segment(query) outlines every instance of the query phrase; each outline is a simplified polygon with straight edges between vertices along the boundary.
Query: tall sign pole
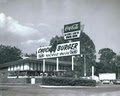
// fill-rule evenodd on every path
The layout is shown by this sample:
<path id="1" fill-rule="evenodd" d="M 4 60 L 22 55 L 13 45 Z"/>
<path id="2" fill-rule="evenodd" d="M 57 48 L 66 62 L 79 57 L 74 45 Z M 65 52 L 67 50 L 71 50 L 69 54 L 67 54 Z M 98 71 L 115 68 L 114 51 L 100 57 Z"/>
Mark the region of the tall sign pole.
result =
<path id="1" fill-rule="evenodd" d="M 43 59 L 43 72 L 45 72 L 45 59 Z"/>
<path id="2" fill-rule="evenodd" d="M 77 23 L 73 23 L 64 25 L 64 39 L 69 41 L 69 43 L 72 42 L 72 39 L 79 38 L 80 37 L 81 29 L 81 25 L 80 27 L 81 23 L 79 22 L 75 22 Z M 74 69 L 74 56 L 72 56 L 72 72 Z"/>
<path id="3" fill-rule="evenodd" d="M 57 60 L 56 67 L 56 71 L 59 71 L 59 58 L 57 58 L 56 62 Z"/>
<path id="4" fill-rule="evenodd" d="M 84 59 L 84 76 L 86 76 L 86 58 L 85 54 L 83 55 Z"/>
<path id="5" fill-rule="evenodd" d="M 92 66 L 92 80 L 94 77 L 94 66 Z"/>
<path id="6" fill-rule="evenodd" d="M 72 71 L 74 71 L 74 57 L 76 56 L 72 56 Z"/>

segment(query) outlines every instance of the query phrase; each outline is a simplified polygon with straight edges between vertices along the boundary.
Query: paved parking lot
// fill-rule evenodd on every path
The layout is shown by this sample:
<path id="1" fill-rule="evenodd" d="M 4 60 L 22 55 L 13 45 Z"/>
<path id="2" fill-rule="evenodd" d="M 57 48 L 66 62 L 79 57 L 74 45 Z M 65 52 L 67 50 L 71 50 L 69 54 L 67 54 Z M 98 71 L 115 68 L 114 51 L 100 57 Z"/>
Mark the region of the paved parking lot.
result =
<path id="1" fill-rule="evenodd" d="M 69 88 L 71 89 L 67 88 L 56 88 L 58 89 L 54 88 L 41 88 L 37 85 L 32 85 L 16 86 L 18 85 L 14 86 L 5 86 L 7 85 L 3 86 L 5 85 L 0 86 L 0 96 L 119 96 L 120 92 L 120 86 L 118 85 L 112 85 L 106 84 L 108 85 L 104 84 L 106 85 L 102 85 L 98 87 L 88 88 Z"/>
<path id="2" fill-rule="evenodd" d="M 102 83 L 102 85 L 98 87 L 88 88 L 69 88 L 71 89 L 67 88 L 56 88 L 58 89 L 54 88 L 41 88 L 37 85 L 28 85 L 10 86 L 4 85 L 0 86 L 0 96 L 119 96 L 120 92 L 120 86 L 118 85 L 108 85 L 110 84 L 106 85 L 108 84 L 103 85 Z"/>

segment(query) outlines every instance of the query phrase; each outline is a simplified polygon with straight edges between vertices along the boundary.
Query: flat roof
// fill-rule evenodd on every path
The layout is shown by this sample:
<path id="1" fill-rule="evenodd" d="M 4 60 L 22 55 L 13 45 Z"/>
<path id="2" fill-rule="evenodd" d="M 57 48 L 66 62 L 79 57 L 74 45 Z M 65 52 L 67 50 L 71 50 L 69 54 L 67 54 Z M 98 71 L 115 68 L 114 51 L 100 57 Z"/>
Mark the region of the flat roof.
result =
<path id="1" fill-rule="evenodd" d="M 22 59 L 14 61 L 1 64 L 0 63 L 0 68 L 8 67 L 8 66 L 21 64 L 22 63 L 40 63 L 41 62 L 42 64 L 43 59 L 31 58 L 25 58 L 27 59 Z M 54 59 L 45 59 L 47 65 L 48 63 L 52 64 L 55 64 L 56 62 L 56 60 Z M 59 64 L 62 65 L 71 65 L 72 63 L 73 62 L 63 61 L 59 61 Z"/>

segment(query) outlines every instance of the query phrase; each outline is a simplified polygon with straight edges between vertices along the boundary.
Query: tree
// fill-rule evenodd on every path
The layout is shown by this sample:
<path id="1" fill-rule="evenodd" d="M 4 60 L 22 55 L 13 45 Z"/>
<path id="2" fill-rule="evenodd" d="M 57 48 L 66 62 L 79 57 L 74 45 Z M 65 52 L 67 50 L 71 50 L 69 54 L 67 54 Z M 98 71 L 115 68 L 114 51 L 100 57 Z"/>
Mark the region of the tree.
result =
<path id="1" fill-rule="evenodd" d="M 105 73 L 114 72 L 115 66 L 113 62 L 114 59 L 116 55 L 115 51 L 114 53 L 113 50 L 109 48 L 102 48 L 104 49 L 100 49 L 98 54 L 100 54 L 100 58 L 98 59 L 100 60 L 97 65 L 99 73 Z"/>
<path id="2" fill-rule="evenodd" d="M 21 59 L 21 57 L 22 53 L 20 49 L 19 49 L 14 46 L 14 47 L 2 45 L 0 45 L 0 64 L 13 61 L 20 59 Z"/>
<path id="3" fill-rule="evenodd" d="M 82 75 L 83 77 L 84 67 L 84 63 L 86 63 L 86 72 L 87 76 L 90 76 L 92 71 L 91 69 L 93 65 L 94 67 L 96 60 L 95 62 L 96 58 L 95 52 L 96 54 L 95 46 L 92 40 L 85 32 L 81 32 L 80 37 L 80 38 L 73 41 L 78 41 L 79 39 L 80 43 L 80 54 L 82 54 L 76 57 L 76 63 L 80 66 L 76 68 L 79 72 L 81 77 Z M 82 57 L 80 56 L 83 55 Z"/>
<path id="4" fill-rule="evenodd" d="M 120 55 L 116 55 L 114 59 L 113 60 L 113 64 L 114 62 L 116 66 L 120 66 Z"/>
<path id="5" fill-rule="evenodd" d="M 115 73 L 116 73 L 118 79 L 120 79 L 120 55 L 118 55 L 114 56 L 114 57 L 111 61 L 112 66 L 111 66 L 113 70 L 111 70 Z"/>
<path id="6" fill-rule="evenodd" d="M 69 42 L 66 40 L 65 41 L 63 36 L 60 36 L 60 37 L 56 35 L 56 36 L 51 39 L 50 42 L 50 46 L 52 46 L 50 50 L 51 51 L 55 51 L 58 44 L 67 43 Z M 60 57 L 59 59 L 63 61 L 71 61 L 71 56 L 66 56 L 68 57 Z"/>
<path id="7" fill-rule="evenodd" d="M 25 53 L 24 56 L 27 57 L 37 57 L 36 54 L 33 53 L 29 54 Z"/>
<path id="8" fill-rule="evenodd" d="M 57 44 L 60 44 L 68 42 L 66 41 L 65 41 L 63 36 L 60 36 L 60 37 L 56 35 L 56 36 L 51 39 L 50 42 L 50 46 L 52 46 L 50 50 L 51 51 L 55 51 L 55 50 L 57 46 Z"/>
<path id="9" fill-rule="evenodd" d="M 85 56 L 87 68 L 86 67 L 87 71 L 87 75 L 91 75 L 91 68 L 94 64 L 95 66 L 95 61 L 96 57 L 95 52 L 96 52 L 94 43 L 93 42 L 88 35 L 83 32 L 81 32 L 80 36 L 81 37 L 73 40 L 72 39 L 73 43 L 75 41 L 80 41 L 80 54 L 83 54 Z M 84 62 L 83 56 L 82 58 L 79 54 L 78 56 L 75 56 L 75 62 L 77 66 L 76 68 L 75 66 L 75 69 L 77 72 L 79 76 L 83 76 Z M 64 40 L 64 37 L 63 36 L 57 37 L 59 36 L 56 36 L 54 37 L 50 40 L 50 44 L 52 47 L 51 46 L 51 51 L 55 51 L 57 44 L 66 43 L 70 40 Z M 71 56 L 66 56 L 68 57 L 61 57 L 60 60 L 67 61 L 71 61 Z"/>

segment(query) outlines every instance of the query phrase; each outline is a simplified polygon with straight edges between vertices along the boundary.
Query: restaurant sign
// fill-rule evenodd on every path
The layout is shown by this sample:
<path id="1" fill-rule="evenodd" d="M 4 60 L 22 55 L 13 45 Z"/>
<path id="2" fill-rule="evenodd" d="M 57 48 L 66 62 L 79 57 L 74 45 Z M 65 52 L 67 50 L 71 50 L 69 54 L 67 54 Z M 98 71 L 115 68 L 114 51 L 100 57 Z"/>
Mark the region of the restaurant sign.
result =
<path id="1" fill-rule="evenodd" d="M 64 25 L 64 39 L 71 39 L 78 38 L 80 35 L 81 30 L 80 29 L 80 22 L 77 22 L 75 23 Z"/>
<path id="2" fill-rule="evenodd" d="M 51 46 L 43 47 L 38 48 L 37 51 L 37 59 L 53 58 L 56 57 L 69 56 L 76 55 L 80 54 L 80 42 L 78 41 L 74 42 L 61 44 L 58 44 L 56 48 L 55 53 L 54 51 L 50 52 L 50 50 Z"/>

